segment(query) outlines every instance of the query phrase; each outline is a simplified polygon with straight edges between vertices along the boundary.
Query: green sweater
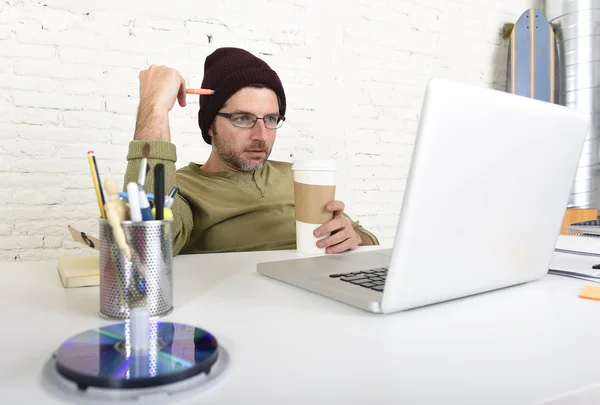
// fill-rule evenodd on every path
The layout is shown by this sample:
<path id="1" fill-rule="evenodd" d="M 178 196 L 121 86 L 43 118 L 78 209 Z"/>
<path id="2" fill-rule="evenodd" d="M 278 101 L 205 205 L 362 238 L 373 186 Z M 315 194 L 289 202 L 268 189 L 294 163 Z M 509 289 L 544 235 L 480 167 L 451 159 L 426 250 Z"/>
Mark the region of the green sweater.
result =
<path id="1" fill-rule="evenodd" d="M 269 161 L 259 170 L 252 172 L 204 172 L 200 164 L 192 163 L 176 171 L 176 148 L 174 144 L 164 141 L 134 141 L 130 143 L 127 157 L 128 163 L 124 180 L 124 188 L 128 182 L 137 182 L 144 143 L 150 143 L 150 155 L 147 161 L 150 167 L 145 186 L 147 192 L 153 193 L 153 168 L 156 163 L 163 163 L 165 168 L 165 192 L 168 193 L 175 185 L 180 189 L 172 208 L 174 220 L 173 239 L 174 254 L 212 253 L 266 250 L 296 249 L 294 219 L 294 191 L 291 164 L 285 162 Z M 353 227 L 369 237 L 375 245 L 379 243 L 375 235 L 367 231 L 355 221 Z"/>

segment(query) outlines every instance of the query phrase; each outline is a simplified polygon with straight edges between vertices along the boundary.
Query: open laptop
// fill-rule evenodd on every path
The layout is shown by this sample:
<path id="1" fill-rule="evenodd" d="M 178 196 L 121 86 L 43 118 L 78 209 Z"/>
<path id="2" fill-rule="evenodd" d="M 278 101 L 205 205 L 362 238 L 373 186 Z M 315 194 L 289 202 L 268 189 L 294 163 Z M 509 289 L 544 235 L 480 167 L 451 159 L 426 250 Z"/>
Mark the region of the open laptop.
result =
<path id="1" fill-rule="evenodd" d="M 257 264 L 257 271 L 264 275 L 375 313 L 390 313 L 489 291 L 538 279 L 546 274 L 561 227 L 589 124 L 589 115 L 561 106 L 496 90 L 463 84 L 434 77 L 427 85 L 407 183 L 402 202 L 398 202 L 400 211 L 393 249 L 336 254 Z"/>

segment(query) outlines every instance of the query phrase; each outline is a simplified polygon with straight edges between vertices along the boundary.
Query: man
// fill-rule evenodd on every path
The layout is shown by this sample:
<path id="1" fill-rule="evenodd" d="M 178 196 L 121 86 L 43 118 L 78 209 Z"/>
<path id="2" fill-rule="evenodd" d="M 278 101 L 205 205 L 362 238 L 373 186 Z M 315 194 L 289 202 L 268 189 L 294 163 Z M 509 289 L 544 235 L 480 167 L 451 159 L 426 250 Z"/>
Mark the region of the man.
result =
<path id="1" fill-rule="evenodd" d="M 268 160 L 276 137 L 276 131 L 285 121 L 286 100 L 283 87 L 277 74 L 263 61 L 244 50 L 236 48 L 219 48 L 206 58 L 202 87 L 215 90 L 214 94 L 200 97 L 199 124 L 204 140 L 213 148 L 205 164 L 192 163 L 176 171 L 176 148 L 170 141 L 169 119 L 168 114 L 177 101 L 183 108 L 186 104 L 186 83 L 176 70 L 163 66 L 152 66 L 140 73 L 140 100 L 134 138 L 129 147 L 125 184 L 137 181 L 143 148 L 147 142 L 150 146 L 148 163 L 152 169 L 159 162 L 165 164 L 165 189 L 167 193 L 175 185 L 180 189 L 172 208 L 174 219 L 174 254 L 287 249 L 295 249 L 293 178 L 290 163 Z M 327 248 L 326 253 L 337 253 L 353 249 L 360 245 L 380 244 L 375 236 L 344 214 L 344 202 L 332 200 L 325 208 L 333 214 L 333 219 L 315 230 L 316 238 L 332 232 L 329 237 L 318 240 L 318 246 Z M 146 180 L 146 191 L 153 190 L 153 179 L 151 169 Z"/>

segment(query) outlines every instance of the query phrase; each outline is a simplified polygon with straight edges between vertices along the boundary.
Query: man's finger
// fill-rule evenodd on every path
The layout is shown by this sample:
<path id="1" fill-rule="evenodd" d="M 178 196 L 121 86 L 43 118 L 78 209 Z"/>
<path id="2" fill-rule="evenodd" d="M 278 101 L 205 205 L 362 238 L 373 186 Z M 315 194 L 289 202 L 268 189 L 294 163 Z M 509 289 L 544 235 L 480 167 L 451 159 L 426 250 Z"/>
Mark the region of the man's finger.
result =
<path id="1" fill-rule="evenodd" d="M 347 231 L 341 231 L 343 232 L 338 232 L 333 234 L 326 238 L 317 241 L 317 246 L 321 248 L 323 248 L 335 245 L 340 243 L 349 238 L 350 236 Z"/>
<path id="2" fill-rule="evenodd" d="M 341 228 L 343 224 L 343 218 L 335 218 L 315 229 L 315 230 L 313 234 L 315 237 L 319 237 L 337 230 Z"/>
<path id="3" fill-rule="evenodd" d="M 351 238 L 349 238 L 344 241 L 343 242 L 333 246 L 331 246 L 326 249 L 326 253 L 332 253 L 332 254 L 345 252 L 345 251 L 354 249 Z"/>
<path id="4" fill-rule="evenodd" d="M 343 211 L 345 208 L 345 204 L 341 201 L 332 201 L 327 204 L 326 205 L 326 210 L 330 212 L 339 211 Z"/>
<path id="5" fill-rule="evenodd" d="M 186 97 L 187 95 L 186 85 L 185 81 L 181 75 L 179 75 L 180 81 L 180 86 L 178 94 L 178 101 L 181 107 L 185 107 L 187 103 Z"/>
<path id="6" fill-rule="evenodd" d="M 333 212 L 333 218 L 340 218 L 344 216 L 343 214 L 343 210 L 337 210 Z"/>

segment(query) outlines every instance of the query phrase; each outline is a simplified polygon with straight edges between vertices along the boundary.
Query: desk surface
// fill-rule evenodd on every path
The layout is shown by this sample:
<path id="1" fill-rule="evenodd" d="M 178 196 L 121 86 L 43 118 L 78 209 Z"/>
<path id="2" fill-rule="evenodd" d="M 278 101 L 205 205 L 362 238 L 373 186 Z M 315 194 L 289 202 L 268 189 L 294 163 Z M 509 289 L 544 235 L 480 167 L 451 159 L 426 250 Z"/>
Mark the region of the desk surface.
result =
<path id="1" fill-rule="evenodd" d="M 342 404 L 487 404 L 565 404 L 570 402 L 556 398 L 577 391 L 580 398 L 600 397 L 600 351 L 595 350 L 595 343 L 600 341 L 600 302 L 578 299 L 578 292 L 591 282 L 551 275 L 535 282 L 427 307 L 390 315 L 372 314 L 264 277 L 255 272 L 256 262 L 296 257 L 297 253 L 289 251 L 177 256 L 174 263 L 174 311 L 164 319 L 194 325 L 212 332 L 230 353 L 231 362 L 214 386 L 184 403 L 219 404 Z M 98 287 L 65 289 L 61 286 L 54 261 L 0 263 L 0 304 L 3 314 L 0 353 L 0 397 L 2 403 L 63 403 L 46 392 L 40 381 L 40 370 L 52 352 L 66 339 L 85 330 L 110 323 L 98 315 Z"/>

